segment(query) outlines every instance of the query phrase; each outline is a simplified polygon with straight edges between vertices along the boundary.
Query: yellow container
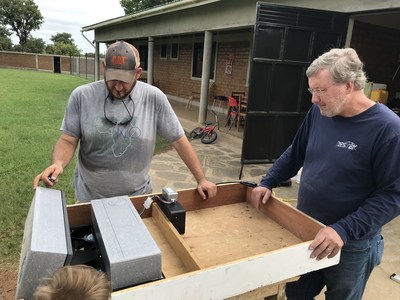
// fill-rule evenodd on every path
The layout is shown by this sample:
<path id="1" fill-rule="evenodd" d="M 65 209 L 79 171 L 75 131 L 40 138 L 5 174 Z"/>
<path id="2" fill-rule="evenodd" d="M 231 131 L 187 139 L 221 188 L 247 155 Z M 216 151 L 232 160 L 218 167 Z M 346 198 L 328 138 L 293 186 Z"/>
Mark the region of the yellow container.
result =
<path id="1" fill-rule="evenodd" d="M 387 104 L 388 96 L 388 91 L 384 90 L 377 89 L 379 90 L 372 90 L 370 99 L 374 101 L 379 102 L 386 105 Z"/>

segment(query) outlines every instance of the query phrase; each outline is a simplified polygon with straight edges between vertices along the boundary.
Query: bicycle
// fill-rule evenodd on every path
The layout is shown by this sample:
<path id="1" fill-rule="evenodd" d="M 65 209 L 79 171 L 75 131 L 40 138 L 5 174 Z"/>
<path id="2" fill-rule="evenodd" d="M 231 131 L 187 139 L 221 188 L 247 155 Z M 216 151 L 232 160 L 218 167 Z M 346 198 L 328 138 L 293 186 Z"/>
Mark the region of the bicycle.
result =
<path id="1" fill-rule="evenodd" d="M 201 142 L 204 144 L 210 144 L 214 142 L 217 139 L 218 135 L 215 129 L 215 127 L 219 129 L 219 125 L 218 116 L 212 109 L 210 113 L 214 114 L 216 120 L 215 122 L 211 122 L 207 121 L 204 122 L 205 126 L 201 127 L 197 127 L 192 130 L 189 134 L 189 138 L 191 139 L 200 138 Z"/>

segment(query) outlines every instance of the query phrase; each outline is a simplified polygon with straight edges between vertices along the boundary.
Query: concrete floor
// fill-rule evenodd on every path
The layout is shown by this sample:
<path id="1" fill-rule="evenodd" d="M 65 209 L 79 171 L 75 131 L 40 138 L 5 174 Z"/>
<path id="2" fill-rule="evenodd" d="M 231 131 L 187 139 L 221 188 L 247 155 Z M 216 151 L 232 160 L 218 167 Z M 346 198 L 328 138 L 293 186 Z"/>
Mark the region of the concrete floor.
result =
<path id="1" fill-rule="evenodd" d="M 192 144 L 198 154 L 208 179 L 214 182 L 223 182 L 237 180 L 241 169 L 240 160 L 243 132 L 243 127 L 238 132 L 236 128 L 230 129 L 224 126 L 225 116 L 222 111 L 219 118 L 221 124 L 217 141 L 210 145 L 204 145 L 198 140 L 193 140 Z M 363 300 L 400 300 L 400 284 L 390 279 L 390 275 L 394 273 L 400 274 L 400 216 L 383 227 L 383 233 L 385 240 L 385 248 L 382 264 L 375 268 L 367 285 Z M 160 190 L 165 186 L 171 186 L 178 189 L 195 187 L 194 179 L 180 160 L 175 151 L 171 150 L 166 153 L 154 156 L 151 174 L 153 181 L 154 193 Z M 194 104 L 190 110 L 186 110 L 186 103 L 171 101 L 173 107 L 186 131 L 189 131 L 198 125 L 198 108 Z M 242 180 L 255 181 L 257 184 L 270 165 L 244 165 L 243 170 Z M 274 190 L 277 196 L 294 205 L 296 204 L 298 185 L 295 181 L 291 187 L 282 187 Z M 319 300 L 324 299 L 323 291 L 317 298 Z M 169 164 L 165 165 L 167 161 L 173 161 L 173 167 Z M 206 119 L 214 120 L 210 113 Z"/>

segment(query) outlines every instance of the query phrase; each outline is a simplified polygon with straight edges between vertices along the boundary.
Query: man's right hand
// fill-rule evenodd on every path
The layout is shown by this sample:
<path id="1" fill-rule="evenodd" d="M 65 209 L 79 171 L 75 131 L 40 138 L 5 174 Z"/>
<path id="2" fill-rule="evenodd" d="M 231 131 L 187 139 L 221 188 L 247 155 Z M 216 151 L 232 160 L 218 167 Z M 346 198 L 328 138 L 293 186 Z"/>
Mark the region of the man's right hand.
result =
<path id="1" fill-rule="evenodd" d="M 33 189 L 36 189 L 40 181 L 44 183 L 47 188 L 53 187 L 58 181 L 58 177 L 63 173 L 63 168 L 57 164 L 53 164 L 44 170 L 43 172 L 36 176 L 33 182 Z"/>
<path id="2" fill-rule="evenodd" d="M 255 208 L 259 210 L 261 208 L 261 204 L 266 204 L 266 203 L 269 199 L 271 195 L 272 191 L 265 187 L 260 186 L 256 187 L 252 190 L 250 202 Z"/>
<path id="3" fill-rule="evenodd" d="M 36 189 L 40 181 L 43 181 L 46 187 L 50 188 L 54 186 L 58 181 L 58 177 L 62 174 L 64 169 L 69 163 L 73 157 L 79 141 L 79 139 L 75 137 L 62 133 L 60 137 L 55 144 L 52 156 L 52 165 L 46 168 L 43 172 L 36 176 L 33 182 L 33 189 Z"/>

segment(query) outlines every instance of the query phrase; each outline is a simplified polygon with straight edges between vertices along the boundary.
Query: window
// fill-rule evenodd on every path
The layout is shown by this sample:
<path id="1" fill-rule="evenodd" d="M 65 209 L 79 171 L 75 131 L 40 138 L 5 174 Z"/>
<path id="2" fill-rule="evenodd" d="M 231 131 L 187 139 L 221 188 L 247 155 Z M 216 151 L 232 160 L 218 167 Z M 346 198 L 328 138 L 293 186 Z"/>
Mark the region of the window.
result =
<path id="1" fill-rule="evenodd" d="M 202 74 L 203 53 L 204 43 L 194 43 L 193 48 L 192 69 L 192 77 L 196 77 L 201 78 Z M 215 63 L 216 55 L 216 45 L 215 41 L 212 45 L 211 63 L 210 70 L 210 79 L 215 79 L 214 76 Z"/>
<path id="2" fill-rule="evenodd" d="M 140 59 L 140 65 L 144 71 L 147 71 L 148 67 L 148 46 L 146 45 L 142 45 L 144 46 L 139 46 L 138 51 L 139 51 Z"/>
<path id="3" fill-rule="evenodd" d="M 160 58 L 163 59 L 167 59 L 167 44 L 162 44 L 160 47 Z"/>
<path id="4" fill-rule="evenodd" d="M 171 44 L 170 51 L 170 58 L 173 60 L 178 60 L 179 56 L 179 44 Z"/>

